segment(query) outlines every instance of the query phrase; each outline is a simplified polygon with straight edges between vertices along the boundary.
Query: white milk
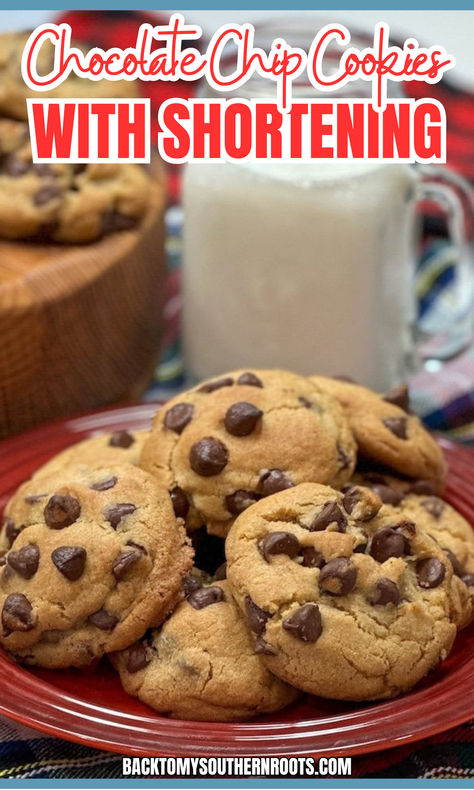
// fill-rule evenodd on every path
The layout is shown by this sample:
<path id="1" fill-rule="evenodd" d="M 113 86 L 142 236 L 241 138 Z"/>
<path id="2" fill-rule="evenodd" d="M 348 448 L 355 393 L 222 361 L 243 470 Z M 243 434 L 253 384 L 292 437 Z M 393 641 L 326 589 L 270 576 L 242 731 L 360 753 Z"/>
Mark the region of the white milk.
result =
<path id="1" fill-rule="evenodd" d="M 412 344 L 411 327 L 414 318 L 413 277 L 414 231 L 414 173 L 407 165 L 374 163 L 294 164 L 188 164 L 184 190 L 184 336 L 186 363 L 192 375 L 202 379 L 238 367 L 285 367 L 301 373 L 344 374 L 382 391 L 402 379 Z"/>

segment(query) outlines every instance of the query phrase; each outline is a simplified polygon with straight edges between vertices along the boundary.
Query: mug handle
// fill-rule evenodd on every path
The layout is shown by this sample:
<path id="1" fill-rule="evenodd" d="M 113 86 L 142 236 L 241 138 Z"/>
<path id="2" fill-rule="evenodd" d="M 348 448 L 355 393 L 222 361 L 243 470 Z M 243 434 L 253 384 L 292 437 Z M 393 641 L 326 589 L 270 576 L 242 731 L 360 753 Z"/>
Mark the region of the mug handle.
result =
<path id="1" fill-rule="evenodd" d="M 457 356 L 472 343 L 473 331 L 474 260 L 470 244 L 470 237 L 474 229 L 474 191 L 466 180 L 447 167 L 440 165 L 421 165 L 416 168 L 419 177 L 416 196 L 417 202 L 428 201 L 441 207 L 446 217 L 448 233 L 455 250 L 455 284 L 447 297 L 442 302 L 434 320 L 426 319 L 417 323 L 415 333 L 415 343 L 418 353 L 426 367 L 435 370 L 444 362 Z M 417 289 L 419 297 L 420 280 Z"/>

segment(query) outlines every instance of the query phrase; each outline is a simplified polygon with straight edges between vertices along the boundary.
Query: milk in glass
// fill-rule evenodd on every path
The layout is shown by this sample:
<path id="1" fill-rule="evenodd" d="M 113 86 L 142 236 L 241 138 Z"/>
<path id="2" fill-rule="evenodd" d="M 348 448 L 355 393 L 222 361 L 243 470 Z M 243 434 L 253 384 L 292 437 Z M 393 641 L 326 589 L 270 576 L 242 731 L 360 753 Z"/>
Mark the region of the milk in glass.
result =
<path id="1" fill-rule="evenodd" d="M 184 339 L 186 363 L 193 377 L 204 378 L 238 367 L 283 367 L 305 374 L 347 375 L 382 392 L 404 377 L 411 348 L 414 314 L 413 279 L 415 174 L 408 165 L 364 162 L 295 164 L 263 163 L 241 163 L 191 164 L 186 167 L 184 191 Z"/>

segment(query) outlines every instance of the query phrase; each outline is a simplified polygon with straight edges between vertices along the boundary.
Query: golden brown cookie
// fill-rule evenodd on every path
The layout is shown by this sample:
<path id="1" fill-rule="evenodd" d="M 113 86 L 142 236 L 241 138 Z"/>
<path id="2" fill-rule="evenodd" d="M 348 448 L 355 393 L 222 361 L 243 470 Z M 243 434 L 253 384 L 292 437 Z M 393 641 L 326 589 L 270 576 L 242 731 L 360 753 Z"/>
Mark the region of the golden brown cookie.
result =
<path id="1" fill-rule="evenodd" d="M 463 601 L 463 614 L 459 626 L 464 627 L 474 619 L 474 531 L 470 524 L 450 505 L 435 495 L 433 485 L 428 481 L 408 481 L 386 474 L 367 471 L 354 474 L 353 483 L 368 486 L 380 496 L 382 500 L 394 506 L 403 517 L 413 520 L 438 542 L 452 563 L 460 596 Z"/>
<path id="2" fill-rule="evenodd" d="M 355 443 L 341 408 L 317 386 L 302 377 L 285 371 L 271 370 L 239 370 L 206 382 L 174 398 L 159 411 L 154 421 L 151 434 L 143 449 L 141 465 L 171 492 L 177 515 L 186 519 L 188 530 L 206 524 L 210 532 L 225 535 L 236 516 L 258 499 L 305 481 L 315 481 L 341 486 L 350 478 L 355 462 Z"/>
<path id="3" fill-rule="evenodd" d="M 192 565 L 192 552 L 181 524 L 176 520 L 168 493 L 159 487 L 151 476 L 136 467 L 127 464 L 100 468 L 66 467 L 61 477 L 57 472 L 38 481 L 42 487 L 38 494 L 39 500 L 33 504 L 34 519 L 20 530 L 2 561 L 0 579 L 1 645 L 21 662 L 52 668 L 85 665 L 107 652 L 124 648 L 138 640 L 151 625 L 159 625 L 180 598 L 182 580 Z"/>
<path id="4" fill-rule="evenodd" d="M 83 440 L 66 448 L 44 464 L 34 473 L 33 477 L 38 478 L 63 469 L 65 466 L 83 464 L 90 466 L 127 463 L 138 466 L 141 453 L 145 442 L 149 435 L 149 431 L 137 431 L 119 430 L 112 433 L 106 433 Z"/>
<path id="5" fill-rule="evenodd" d="M 227 575 L 233 593 L 257 639 L 257 648 L 269 670 L 287 682 L 313 694 L 335 699 L 360 700 L 386 698 L 408 690 L 450 653 L 461 607 L 452 580 L 452 566 L 437 543 L 413 522 L 385 504 L 370 490 L 359 486 L 345 494 L 320 485 L 303 484 L 253 505 L 235 521 L 226 541 Z"/>
<path id="6" fill-rule="evenodd" d="M 112 661 L 119 672 L 125 691 L 158 711 L 182 719 L 220 721 L 246 720 L 263 713 L 275 712 L 285 707 L 298 696 L 298 692 L 278 679 L 269 672 L 253 649 L 252 638 L 233 599 L 227 581 L 221 581 L 208 586 L 196 587 L 176 609 L 159 630 L 152 631 L 146 638 L 121 653 L 112 655 Z"/>
<path id="7" fill-rule="evenodd" d="M 416 416 L 409 412 L 408 391 L 405 387 L 399 387 L 384 396 L 351 382 L 314 375 L 311 380 L 339 401 L 345 412 L 357 443 L 360 457 L 370 462 L 382 465 L 388 469 L 410 478 L 431 480 L 438 491 L 442 491 L 446 469 L 444 458 L 441 449 Z"/>
<path id="8" fill-rule="evenodd" d="M 67 163 L 33 164 L 27 124 L 0 118 L 0 236 L 9 239 L 28 238 L 65 243 L 88 243 L 108 233 L 127 229 L 136 225 L 144 215 L 149 205 L 151 178 L 144 168 L 135 164 L 71 164 Z"/>

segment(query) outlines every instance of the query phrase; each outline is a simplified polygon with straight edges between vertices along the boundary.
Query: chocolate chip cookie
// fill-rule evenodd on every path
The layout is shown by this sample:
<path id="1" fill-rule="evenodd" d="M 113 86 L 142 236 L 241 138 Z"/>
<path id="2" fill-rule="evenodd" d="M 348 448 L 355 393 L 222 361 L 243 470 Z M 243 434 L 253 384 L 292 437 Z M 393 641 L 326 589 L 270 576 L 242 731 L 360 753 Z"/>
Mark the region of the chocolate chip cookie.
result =
<path id="1" fill-rule="evenodd" d="M 145 442 L 149 435 L 149 431 L 137 431 L 119 430 L 112 433 L 103 434 L 89 438 L 70 446 L 53 457 L 35 472 L 34 477 L 38 478 L 56 471 L 62 470 L 65 466 L 83 464 L 91 466 L 103 466 L 109 464 L 119 464 L 126 463 L 138 466 L 141 453 Z"/>
<path id="2" fill-rule="evenodd" d="M 95 98 L 99 99 L 118 98 L 134 98 L 137 94 L 136 81 L 111 81 L 103 79 L 99 81 L 93 81 L 78 77 L 73 73 L 59 86 L 55 90 L 38 93 L 29 89 L 23 81 L 21 71 L 21 60 L 24 48 L 31 32 L 12 32 L 0 35 L 0 113 L 6 117 L 22 120 L 27 120 L 26 98 Z M 54 46 L 47 40 L 42 46 L 39 52 L 37 67 L 39 75 L 45 76 L 53 69 Z M 73 46 L 81 48 L 77 42 L 73 42 Z"/>
<path id="3" fill-rule="evenodd" d="M 171 492 L 176 514 L 185 519 L 188 530 L 206 524 L 210 532 L 225 536 L 235 517 L 255 501 L 305 481 L 315 481 L 341 486 L 349 479 L 355 463 L 355 443 L 341 408 L 316 385 L 304 378 L 288 372 L 275 370 L 239 370 L 205 382 L 173 399 L 157 413 L 150 437 L 144 447 L 140 464 Z"/>
<path id="4" fill-rule="evenodd" d="M 194 588 L 160 629 L 151 631 L 147 637 L 121 653 L 112 655 L 112 660 L 119 672 L 125 690 L 161 713 L 167 713 L 176 718 L 196 720 L 225 721 L 247 720 L 261 713 L 274 712 L 286 706 L 297 697 L 298 692 L 278 679 L 269 672 L 253 649 L 252 638 L 233 599 L 227 581 L 222 581 L 213 585 Z"/>
<path id="5" fill-rule="evenodd" d="M 442 451 L 433 438 L 426 430 L 419 419 L 409 411 L 409 394 L 406 387 L 398 387 L 383 396 L 354 383 L 314 375 L 311 380 L 339 401 L 345 412 L 357 443 L 360 456 L 373 463 L 382 465 L 388 469 L 410 478 L 431 480 L 438 492 L 442 491 L 446 469 Z"/>
<path id="6" fill-rule="evenodd" d="M 64 243 L 85 243 L 93 241 L 108 233 L 132 228 L 140 221 L 149 205 L 151 178 L 143 167 L 133 164 L 71 164 L 67 163 L 33 164 L 27 124 L 6 119 L 0 119 L 0 236 L 9 239 L 31 239 Z"/>
<path id="7" fill-rule="evenodd" d="M 365 471 L 354 475 L 353 483 L 368 486 L 380 496 L 382 500 L 394 506 L 402 516 L 417 523 L 432 537 L 437 541 L 452 563 L 455 576 L 455 583 L 459 585 L 459 592 L 462 602 L 462 614 L 458 627 L 466 627 L 474 618 L 474 531 L 470 524 L 449 504 L 436 496 L 433 484 L 427 480 L 409 481 L 378 472 Z"/>
<path id="8" fill-rule="evenodd" d="M 452 582 L 453 570 L 441 548 L 424 530 L 389 505 L 384 505 L 373 491 L 357 486 L 344 494 L 321 485 L 304 484 L 257 503 L 237 519 L 226 540 L 227 579 L 256 639 L 256 648 L 270 671 L 291 684 L 313 694 L 335 699 L 364 700 L 391 697 L 409 689 L 449 654 L 455 636 L 459 602 Z"/>
<path id="9" fill-rule="evenodd" d="M 27 525 L 21 525 L 12 545 L 1 561 L 0 581 L 1 645 L 19 661 L 51 668 L 87 665 L 107 652 L 124 648 L 139 639 L 150 626 L 159 624 L 182 596 L 181 585 L 192 564 L 192 552 L 181 524 L 176 520 L 168 493 L 159 487 L 151 476 L 136 467 L 125 464 L 100 468 L 66 467 L 62 478 L 57 472 L 30 483 L 32 518 Z"/>

